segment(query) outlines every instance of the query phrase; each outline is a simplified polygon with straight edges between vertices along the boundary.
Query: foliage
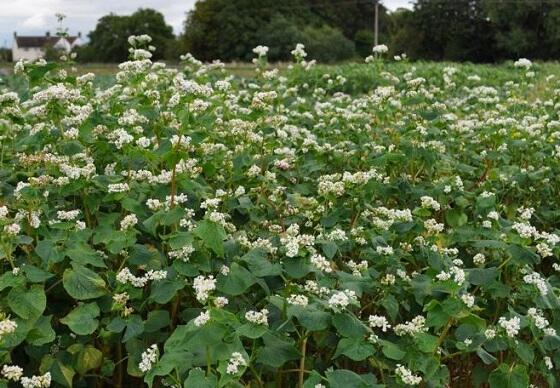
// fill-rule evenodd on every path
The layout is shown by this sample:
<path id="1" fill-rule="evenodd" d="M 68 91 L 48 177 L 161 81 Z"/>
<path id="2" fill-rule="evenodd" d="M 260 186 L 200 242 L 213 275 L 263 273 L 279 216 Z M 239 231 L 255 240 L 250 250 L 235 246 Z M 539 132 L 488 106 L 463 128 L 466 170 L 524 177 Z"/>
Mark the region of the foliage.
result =
<path id="1" fill-rule="evenodd" d="M 18 93 L 5 88 L 1 91 L 0 230 L 0 386 L 17 381 L 28 387 L 115 386 L 239 387 L 248 386 L 324 387 L 467 386 L 514 387 L 557 386 L 560 361 L 558 199 L 560 163 L 559 85 L 546 66 L 523 61 L 501 67 L 384 61 L 381 56 L 368 59 L 368 64 L 331 67 L 311 65 L 301 44 L 293 52 L 296 62 L 282 72 L 267 67 L 266 47 L 256 48 L 256 78 L 248 80 L 231 77 L 219 62 L 205 65 L 186 54 L 179 70 L 149 60 L 149 36 L 131 36 L 130 60 L 121 65 L 113 86 L 96 87 L 94 74 L 74 75 L 72 63 L 17 63 Z"/>
<path id="2" fill-rule="evenodd" d="M 303 0 L 277 1 L 269 0 L 256 2 L 249 0 L 241 0 L 233 2 L 224 0 L 205 0 L 197 2 L 185 21 L 185 32 L 182 38 L 186 50 L 202 60 L 210 60 L 218 58 L 222 60 L 249 60 L 252 47 L 263 43 L 270 47 L 270 59 L 275 61 L 289 59 L 289 51 L 286 47 L 292 47 L 299 42 L 306 42 L 311 57 L 325 61 L 334 61 L 351 58 L 354 54 L 351 42 L 359 29 L 372 29 L 373 11 L 373 3 L 360 2 L 334 3 L 327 1 L 313 1 Z M 385 8 L 380 6 L 381 22 L 383 27 L 387 17 Z M 367 55 L 372 50 L 370 45 Z"/>
<path id="3" fill-rule="evenodd" d="M 99 19 L 95 29 L 88 34 L 89 41 L 88 44 L 78 49 L 78 59 L 85 62 L 121 62 L 127 59 L 128 54 L 127 50 L 128 46 L 127 38 L 132 35 L 148 34 L 152 37 L 154 46 L 159 49 L 154 52 L 153 59 L 161 59 L 165 57 L 166 52 L 175 53 L 171 48 L 177 44 L 174 41 L 173 28 L 166 23 L 162 14 L 155 10 L 148 8 L 141 8 L 130 15 L 122 16 L 114 14 L 106 15 Z"/>

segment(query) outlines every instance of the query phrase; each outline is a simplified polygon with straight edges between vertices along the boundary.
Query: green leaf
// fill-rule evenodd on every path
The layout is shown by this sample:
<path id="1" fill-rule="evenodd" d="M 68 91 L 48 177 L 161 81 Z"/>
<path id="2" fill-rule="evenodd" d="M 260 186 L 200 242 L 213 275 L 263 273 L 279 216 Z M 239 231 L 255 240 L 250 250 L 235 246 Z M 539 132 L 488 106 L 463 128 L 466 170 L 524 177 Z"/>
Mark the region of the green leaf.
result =
<path id="1" fill-rule="evenodd" d="M 170 319 L 169 312 L 165 310 L 153 310 L 148 313 L 147 319 L 144 323 L 144 330 L 149 333 L 158 331 L 170 325 Z"/>
<path id="2" fill-rule="evenodd" d="M 241 336 L 253 339 L 259 338 L 263 336 L 268 331 L 268 327 L 263 325 L 258 325 L 250 323 L 246 323 L 236 329 L 236 333 Z"/>
<path id="3" fill-rule="evenodd" d="M 130 339 L 138 336 L 144 332 L 144 323 L 139 315 L 132 315 L 126 320 L 127 324 L 125 332 L 123 337 L 122 342 L 126 342 Z"/>
<path id="4" fill-rule="evenodd" d="M 152 283 L 151 290 L 150 299 L 159 304 L 165 304 L 172 300 L 175 295 L 176 295 L 178 290 L 182 289 L 185 285 L 184 281 L 172 280 L 165 279 Z"/>
<path id="5" fill-rule="evenodd" d="M 103 353 L 96 348 L 90 345 L 85 345 L 78 343 L 70 346 L 67 350 L 75 356 L 75 363 L 74 363 L 76 371 L 81 375 L 83 375 L 87 372 L 98 368 L 101 366 L 103 358 Z"/>
<path id="6" fill-rule="evenodd" d="M 13 312 L 22 318 L 30 320 L 38 318 L 45 310 L 46 306 L 46 296 L 43 289 L 43 286 L 37 285 L 33 285 L 29 290 L 22 287 L 12 288 L 7 297 L 7 301 L 10 308 Z"/>
<path id="7" fill-rule="evenodd" d="M 477 348 L 476 352 L 480 359 L 487 365 L 489 365 L 497 361 L 497 359 L 491 354 L 487 352 L 484 348 L 480 347 L 478 348 Z"/>
<path id="8" fill-rule="evenodd" d="M 436 349 L 438 345 L 438 338 L 432 335 L 425 333 L 419 333 L 414 336 L 414 340 L 419 349 L 423 352 L 428 353 L 433 353 Z"/>
<path id="9" fill-rule="evenodd" d="M 222 257 L 224 256 L 224 250 L 223 241 L 226 237 L 226 234 L 222 226 L 208 220 L 202 220 L 198 222 L 197 227 L 193 230 L 193 234 L 202 240 L 206 246 L 212 250 L 217 256 Z"/>
<path id="10" fill-rule="evenodd" d="M 285 364 L 287 361 L 299 359 L 300 355 L 295 346 L 293 340 L 289 339 L 284 336 L 277 334 L 268 333 L 263 336 L 264 345 L 258 350 L 257 361 L 262 364 L 270 366 L 274 368 L 278 368 Z"/>
<path id="11" fill-rule="evenodd" d="M 456 228 L 460 227 L 468 223 L 468 218 L 466 214 L 464 213 L 459 209 L 452 209 L 447 212 L 446 211 L 445 217 L 446 221 L 451 227 Z"/>
<path id="12" fill-rule="evenodd" d="M 106 268 L 103 258 L 99 253 L 84 242 L 74 242 L 67 247 L 64 252 L 66 256 L 70 258 L 73 262 L 84 266 L 89 265 L 96 267 L 102 268 Z"/>
<path id="13" fill-rule="evenodd" d="M 246 269 L 238 264 L 237 263 L 233 263 L 230 268 L 230 271 L 227 276 L 220 276 L 217 286 L 218 290 L 228 295 L 235 296 L 243 294 L 249 287 L 256 283 L 256 279 L 254 275 Z"/>
<path id="14" fill-rule="evenodd" d="M 326 376 L 330 386 L 335 387 L 370 388 L 374 386 L 373 382 L 369 382 L 363 377 L 349 370 L 340 369 L 338 370 L 331 370 L 326 372 Z"/>
<path id="15" fill-rule="evenodd" d="M 373 345 L 367 342 L 361 338 L 342 338 L 339 342 L 334 356 L 332 358 L 336 358 L 342 354 L 355 361 L 361 361 L 366 359 L 375 353 L 375 349 Z"/>
<path id="16" fill-rule="evenodd" d="M 468 270 L 468 280 L 471 284 L 478 285 L 485 285 L 485 286 L 489 284 L 495 280 L 499 273 L 498 269 L 494 267 L 489 268 L 476 268 Z"/>
<path id="17" fill-rule="evenodd" d="M 246 262 L 250 271 L 257 277 L 276 276 L 280 275 L 282 272 L 282 266 L 278 263 L 271 263 L 268 259 L 266 251 L 260 248 L 256 248 L 251 250 L 240 259 L 245 262 Z"/>
<path id="18" fill-rule="evenodd" d="M 52 342 L 56 339 L 56 334 L 51 325 L 52 315 L 47 316 L 40 316 L 31 329 L 27 335 L 26 341 L 32 345 L 37 346 L 41 346 Z"/>
<path id="19" fill-rule="evenodd" d="M 385 356 L 393 360 L 399 360 L 403 359 L 406 354 L 406 352 L 402 350 L 399 346 L 391 342 L 387 341 L 381 341 L 382 345 L 382 351 Z"/>
<path id="20" fill-rule="evenodd" d="M 81 304 L 76 308 L 71 311 L 68 315 L 59 321 L 68 326 L 75 333 L 79 335 L 88 335 L 93 333 L 97 328 L 100 322 L 96 319 L 100 314 L 100 309 L 96 303 L 90 303 L 86 304 Z"/>
<path id="21" fill-rule="evenodd" d="M 337 244 L 331 241 L 328 241 L 321 244 L 321 248 L 327 259 L 332 259 L 336 254 L 338 250 L 338 248 Z"/>
<path id="22" fill-rule="evenodd" d="M 101 277 L 91 270 L 85 267 L 76 264 L 72 269 L 65 270 L 63 276 L 63 287 L 72 298 L 79 300 L 84 300 L 97 298 L 107 294 L 105 281 Z"/>
<path id="23" fill-rule="evenodd" d="M 336 329 L 339 335 L 346 337 L 363 337 L 367 332 L 365 325 L 358 319 L 353 315 L 349 313 L 336 313 L 332 318 L 332 322 Z"/>
<path id="24" fill-rule="evenodd" d="M 59 246 L 57 246 L 55 242 L 50 240 L 44 240 L 37 242 L 35 249 L 35 253 L 42 259 L 44 263 L 49 264 L 57 263 L 63 261 L 64 257 Z"/>
<path id="25" fill-rule="evenodd" d="M 199 369 L 191 369 L 187 378 L 184 382 L 184 387 L 209 388 L 214 388 L 218 386 L 217 377 L 211 373 L 208 376 L 203 370 Z"/>
<path id="26" fill-rule="evenodd" d="M 23 268 L 23 272 L 25 273 L 26 277 L 30 282 L 35 283 L 41 283 L 55 276 L 51 273 L 43 270 L 42 269 L 32 265 L 24 265 Z"/>
<path id="27" fill-rule="evenodd" d="M 517 365 L 513 367 L 507 364 L 502 364 L 492 372 L 489 377 L 489 381 L 490 388 L 527 388 L 529 385 L 529 378 L 526 366 L 522 365 Z"/>

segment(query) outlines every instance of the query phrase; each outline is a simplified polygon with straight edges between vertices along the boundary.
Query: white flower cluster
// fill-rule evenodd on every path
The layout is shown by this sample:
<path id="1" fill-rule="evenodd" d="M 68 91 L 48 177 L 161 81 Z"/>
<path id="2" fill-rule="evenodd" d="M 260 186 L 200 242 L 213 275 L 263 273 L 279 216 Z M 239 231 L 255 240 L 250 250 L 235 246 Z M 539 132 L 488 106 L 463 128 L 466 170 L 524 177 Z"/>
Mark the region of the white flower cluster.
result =
<path id="1" fill-rule="evenodd" d="M 155 281 L 164 280 L 167 276 L 167 271 L 163 270 L 150 270 L 140 277 L 133 275 L 128 267 L 125 267 L 117 274 L 116 279 L 119 283 L 126 284 L 130 283 L 133 286 L 137 288 L 142 288 L 146 286 L 150 280 Z"/>
<path id="2" fill-rule="evenodd" d="M 441 205 L 433 198 L 429 196 L 422 196 L 421 199 L 421 206 L 424 208 L 428 209 L 432 209 L 436 211 L 438 211 L 441 209 Z"/>
<path id="3" fill-rule="evenodd" d="M 534 323 L 536 327 L 544 331 L 544 335 L 556 336 L 556 330 L 549 326 L 549 322 L 544 316 L 542 311 L 536 308 L 529 308 L 527 313 L 530 320 Z"/>
<path id="4" fill-rule="evenodd" d="M 18 326 L 16 322 L 6 317 L 0 321 L 0 339 L 1 341 L 2 337 L 8 334 L 14 333 Z"/>
<path id="5" fill-rule="evenodd" d="M 287 299 L 287 303 L 293 305 L 300 306 L 304 307 L 308 305 L 308 300 L 307 296 L 299 294 L 291 294 Z"/>
<path id="6" fill-rule="evenodd" d="M 212 274 L 207 277 L 202 276 L 204 275 L 199 275 L 194 279 L 193 286 L 196 294 L 196 298 L 199 302 L 204 303 L 209 299 L 210 293 L 216 289 L 216 278 L 215 280 Z"/>
<path id="7" fill-rule="evenodd" d="M 210 312 L 208 311 L 202 311 L 194 320 L 194 325 L 198 327 L 200 327 L 206 324 L 210 319 Z"/>
<path id="8" fill-rule="evenodd" d="M 311 255 L 310 261 L 313 266 L 320 271 L 327 272 L 325 273 L 329 273 L 333 272 L 331 263 L 323 256 L 319 254 L 316 253 Z"/>
<path id="9" fill-rule="evenodd" d="M 506 332 L 507 336 L 512 337 L 514 337 L 519 333 L 521 321 L 519 317 L 515 316 L 510 319 L 509 320 L 504 317 L 500 317 L 498 323 Z"/>
<path id="10" fill-rule="evenodd" d="M 389 328 L 390 330 L 391 326 L 388 321 L 386 317 L 377 315 L 370 315 L 368 319 L 368 320 L 370 327 L 375 328 L 381 328 L 383 332 L 386 332 Z"/>
<path id="11" fill-rule="evenodd" d="M 346 290 L 334 292 L 328 301 L 329 306 L 334 309 L 342 309 L 346 308 L 349 304 L 356 303 L 357 301 L 356 293 L 354 291 L 346 289 Z"/>
<path id="12" fill-rule="evenodd" d="M 50 387 L 51 383 L 51 376 L 50 371 L 42 375 L 34 376 L 30 377 L 32 378 L 26 377 L 21 377 L 20 382 L 23 388 L 46 388 Z"/>
<path id="13" fill-rule="evenodd" d="M 422 382 L 422 378 L 418 375 L 414 375 L 411 370 L 407 369 L 407 368 L 400 364 L 396 365 L 395 373 L 405 385 L 418 385 Z"/>
<path id="14" fill-rule="evenodd" d="M 247 363 L 242 354 L 238 352 L 233 352 L 228 362 L 228 364 L 226 368 L 226 373 L 231 375 L 236 374 L 239 372 L 239 367 L 242 366 L 247 366 Z"/>
<path id="15" fill-rule="evenodd" d="M 245 315 L 245 319 L 250 322 L 257 325 L 261 325 L 268 326 L 268 317 L 269 311 L 266 309 L 262 309 L 261 311 L 257 311 L 251 310 L 246 312 Z"/>
<path id="16" fill-rule="evenodd" d="M 185 262 L 188 262 L 191 254 L 195 251 L 195 249 L 192 245 L 188 244 L 177 250 L 175 250 L 169 251 L 168 256 L 171 258 L 175 259 L 179 259 Z"/>
<path id="17" fill-rule="evenodd" d="M 269 50 L 269 47 L 263 45 L 259 45 L 254 48 L 253 49 L 252 51 L 260 57 L 262 57 L 266 56 Z"/>
<path id="18" fill-rule="evenodd" d="M 158 361 L 159 355 L 159 350 L 157 344 L 152 344 L 148 349 L 141 354 L 141 360 L 138 367 L 143 373 L 145 373 L 152 369 L 153 365 Z"/>
<path id="19" fill-rule="evenodd" d="M 128 214 L 130 215 L 125 216 L 121 222 L 120 223 L 121 230 L 128 230 L 132 228 L 138 223 L 138 219 L 136 215 L 132 214 Z"/>
<path id="20" fill-rule="evenodd" d="M 535 286 L 538 290 L 540 292 L 541 296 L 546 296 L 548 293 L 548 286 L 546 281 L 542 276 L 542 275 L 536 272 L 531 272 L 533 273 L 528 274 L 523 277 L 523 279 L 526 284 L 530 284 Z"/>
<path id="21" fill-rule="evenodd" d="M 429 329 L 425 326 L 426 322 L 426 318 L 419 315 L 412 319 L 412 320 L 405 323 L 396 325 L 394 329 L 395 334 L 399 336 L 409 335 L 413 336 L 418 333 L 426 332 Z"/>
<path id="22" fill-rule="evenodd" d="M 1 372 L 2 376 L 6 379 L 10 381 L 14 381 L 16 382 L 20 380 L 23 374 L 23 369 L 20 367 L 16 365 L 3 365 Z"/>

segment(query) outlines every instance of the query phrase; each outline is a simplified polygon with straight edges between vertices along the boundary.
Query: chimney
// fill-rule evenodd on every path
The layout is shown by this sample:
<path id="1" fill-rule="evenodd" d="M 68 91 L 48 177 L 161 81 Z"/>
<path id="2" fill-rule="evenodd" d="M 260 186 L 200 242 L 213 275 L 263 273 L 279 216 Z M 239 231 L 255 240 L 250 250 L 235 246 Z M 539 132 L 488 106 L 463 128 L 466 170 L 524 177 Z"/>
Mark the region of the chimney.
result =
<path id="1" fill-rule="evenodd" d="M 15 30 L 13 33 L 14 38 L 18 37 L 17 36 L 17 32 Z"/>
<path id="2" fill-rule="evenodd" d="M 82 34 L 81 35 L 81 31 L 77 33 L 78 38 L 81 38 Z"/>
<path id="3" fill-rule="evenodd" d="M 46 33 L 46 37 L 50 37 L 50 31 L 47 31 Z"/>

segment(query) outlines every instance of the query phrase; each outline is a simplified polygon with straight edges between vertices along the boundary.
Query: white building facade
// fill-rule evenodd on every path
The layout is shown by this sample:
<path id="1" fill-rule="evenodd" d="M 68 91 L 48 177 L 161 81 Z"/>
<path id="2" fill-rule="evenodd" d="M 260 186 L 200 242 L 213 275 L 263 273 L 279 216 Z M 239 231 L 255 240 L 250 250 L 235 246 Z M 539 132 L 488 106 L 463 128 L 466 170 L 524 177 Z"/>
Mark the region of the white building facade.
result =
<path id="1" fill-rule="evenodd" d="M 12 60 L 16 62 L 23 59 L 26 60 L 34 60 L 45 57 L 47 47 L 52 47 L 63 52 L 68 53 L 76 47 L 82 45 L 81 34 L 79 32 L 77 36 L 69 36 L 65 37 L 51 36 L 48 32 L 43 36 L 20 36 L 14 31 L 14 38 L 12 48 Z"/>

